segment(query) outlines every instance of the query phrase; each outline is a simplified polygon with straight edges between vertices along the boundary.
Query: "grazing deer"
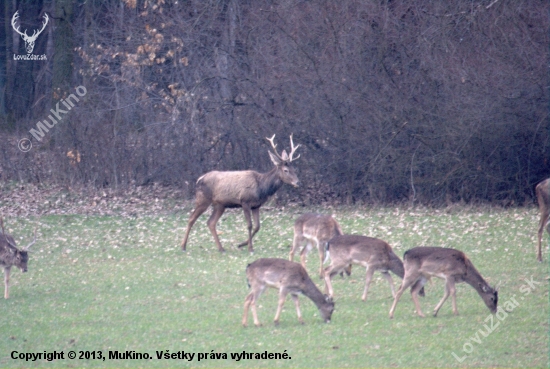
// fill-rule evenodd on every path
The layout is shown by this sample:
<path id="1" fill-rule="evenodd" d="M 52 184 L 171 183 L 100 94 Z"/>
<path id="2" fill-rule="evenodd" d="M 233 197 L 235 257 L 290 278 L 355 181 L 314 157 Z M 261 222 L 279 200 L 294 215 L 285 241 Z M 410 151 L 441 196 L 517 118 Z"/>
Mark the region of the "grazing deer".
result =
<path id="1" fill-rule="evenodd" d="M 329 240 L 336 236 L 343 235 L 342 231 L 338 223 L 332 216 L 312 213 L 307 213 L 302 215 L 295 221 L 294 228 L 294 237 L 292 247 L 289 256 L 289 260 L 293 262 L 294 254 L 303 243 L 307 241 L 300 253 L 300 258 L 302 266 L 306 269 L 306 255 L 310 252 L 314 244 L 318 251 L 320 261 L 319 274 L 322 279 L 323 275 L 323 263 L 325 259 L 325 251 Z"/>
<path id="2" fill-rule="evenodd" d="M 276 146 L 273 142 L 275 135 L 267 141 L 270 142 L 274 152 L 268 151 L 271 159 L 275 167 L 267 173 L 260 173 L 251 170 L 243 171 L 212 171 L 205 174 L 197 180 L 196 201 L 195 209 L 189 219 L 181 250 L 186 250 L 186 245 L 191 228 L 199 216 L 205 212 L 211 204 L 214 209 L 207 223 L 220 252 L 225 251 L 220 242 L 216 230 L 216 225 L 226 208 L 235 208 L 242 207 L 248 226 L 248 239 L 238 245 L 238 248 L 248 244 L 248 252 L 253 252 L 252 238 L 260 229 L 259 211 L 261 206 L 285 183 L 298 187 L 299 181 L 294 169 L 290 164 L 300 157 L 292 158 L 299 145 L 295 146 L 290 135 L 291 151 L 289 155 L 284 149 L 281 155 L 277 154 Z M 254 230 L 251 218 L 251 213 L 255 224 Z"/>
<path id="3" fill-rule="evenodd" d="M 278 325 L 280 316 L 287 294 L 290 293 L 296 307 L 298 318 L 301 324 L 304 324 L 301 314 L 299 305 L 298 294 L 303 294 L 312 300 L 319 310 L 323 320 L 329 324 L 334 308 L 334 303 L 330 297 L 323 295 L 310 278 L 305 269 L 300 264 L 282 259 L 272 258 L 263 258 L 255 261 L 247 266 L 246 271 L 247 278 L 251 291 L 245 299 L 244 310 L 242 324 L 245 328 L 247 325 L 249 307 L 251 307 L 255 326 L 262 325 L 258 319 L 256 308 L 256 302 L 266 287 L 278 288 L 279 292 L 278 306 L 274 321 L 275 325 Z"/>
<path id="4" fill-rule="evenodd" d="M 376 270 L 380 270 L 382 274 L 389 284 L 393 295 L 395 298 L 395 291 L 392 278 L 388 271 L 390 271 L 402 278 L 404 274 L 403 264 L 399 257 L 394 253 L 390 245 L 384 241 L 379 239 L 364 236 L 354 235 L 343 235 L 335 237 L 328 242 L 327 253 L 331 260 L 330 265 L 324 269 L 324 275 L 326 291 L 329 296 L 333 297 L 333 290 L 331 282 L 332 277 L 346 269 L 351 264 L 358 264 L 364 266 L 366 269 L 365 288 L 361 299 L 365 302 L 367 295 L 369 286 L 373 275 Z"/>
<path id="5" fill-rule="evenodd" d="M 456 294 L 455 283 L 465 282 L 472 286 L 478 293 L 492 313 L 497 312 L 498 295 L 498 291 L 494 289 L 487 283 L 476 269 L 472 263 L 463 252 L 451 248 L 431 247 L 416 247 L 405 252 L 404 257 L 404 264 L 405 274 L 401 285 L 395 297 L 389 314 L 390 318 L 393 318 L 396 306 L 403 292 L 410 286 L 413 301 L 418 315 L 424 317 L 418 301 L 417 293 L 432 276 L 445 279 L 446 283 L 444 296 L 434 309 L 433 317 L 437 316 L 438 311 L 449 296 L 451 294 L 452 300 L 453 314 L 458 315 L 456 300 Z"/>
<path id="6" fill-rule="evenodd" d="M 4 298 L 9 299 L 9 284 L 11 267 L 14 266 L 18 267 L 23 272 L 27 272 L 28 250 L 36 241 L 36 230 L 34 236 L 34 240 L 27 246 L 21 249 L 17 248 L 14 238 L 5 232 L 2 218 L 0 218 L 0 225 L 3 233 L 0 236 L 0 266 L 4 268 L 4 279 L 5 287 Z"/>
<path id="7" fill-rule="evenodd" d="M 539 183 L 536 187 L 536 193 L 541 215 L 538 233 L 537 261 L 542 262 L 542 237 L 545 226 L 547 231 L 550 235 L 550 222 L 549 218 L 550 206 L 550 178 L 549 178 Z"/>

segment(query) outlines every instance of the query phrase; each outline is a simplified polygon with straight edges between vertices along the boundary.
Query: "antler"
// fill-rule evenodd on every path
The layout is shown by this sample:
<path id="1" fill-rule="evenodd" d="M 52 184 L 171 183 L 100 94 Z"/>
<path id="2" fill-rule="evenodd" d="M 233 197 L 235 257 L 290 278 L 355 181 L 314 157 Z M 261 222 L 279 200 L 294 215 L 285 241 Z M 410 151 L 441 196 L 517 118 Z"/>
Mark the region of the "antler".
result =
<path id="1" fill-rule="evenodd" d="M 293 158 L 293 155 L 300 145 L 294 146 L 293 141 L 293 135 L 291 134 L 290 136 L 291 150 L 290 154 L 286 154 L 286 150 L 283 150 L 281 155 L 278 154 L 276 150 L 276 146 L 277 146 L 274 142 L 275 134 L 270 138 L 265 137 L 270 143 L 274 152 L 274 153 L 280 160 L 288 162 L 292 162 L 292 161 L 297 159 L 301 156 L 299 155 L 295 158 Z"/>
<path id="2" fill-rule="evenodd" d="M 34 237 L 32 242 L 25 247 L 21 249 L 27 252 L 28 250 L 36 241 L 36 229 L 35 227 L 34 233 Z"/>
<path id="3" fill-rule="evenodd" d="M 294 160 L 298 159 L 301 156 L 299 155 L 295 158 L 293 158 L 293 155 L 297 148 L 298 149 L 300 146 L 300 144 L 299 144 L 295 147 L 293 143 L 293 134 L 290 135 L 291 151 L 289 155 L 289 161 L 291 162 Z"/>
<path id="4" fill-rule="evenodd" d="M 277 158 L 278 158 L 282 161 L 286 161 L 283 157 L 278 154 L 276 148 L 276 146 L 278 145 L 274 144 L 274 139 L 276 135 L 275 134 L 270 138 L 266 138 L 270 143 L 272 147 L 273 151 Z"/>
<path id="5" fill-rule="evenodd" d="M 49 19 L 49 18 L 47 14 L 48 13 L 44 13 L 44 17 L 43 17 L 45 20 L 41 29 L 40 30 L 40 31 L 35 30 L 33 31 L 33 35 L 29 37 L 30 39 L 35 40 L 42 32 L 45 28 L 48 23 Z"/>
<path id="6" fill-rule="evenodd" d="M 45 28 L 48 23 L 49 19 L 49 18 L 46 12 L 43 17 L 45 20 L 43 23 L 42 28 L 38 31 L 39 30 L 34 30 L 32 36 L 28 36 L 26 33 L 26 28 L 23 33 L 19 31 L 19 26 L 16 27 L 16 20 L 19 18 L 18 11 L 16 11 L 12 18 L 11 24 L 13 29 L 19 34 L 26 40 L 30 40 L 32 41 L 36 40 L 36 39 Z"/>
<path id="7" fill-rule="evenodd" d="M 12 27 L 16 32 L 22 36 L 26 36 L 26 31 L 25 29 L 25 33 L 21 33 L 18 26 L 17 29 L 15 24 L 18 17 L 19 17 L 18 12 L 17 10 L 16 12 L 13 16 L 11 22 Z"/>

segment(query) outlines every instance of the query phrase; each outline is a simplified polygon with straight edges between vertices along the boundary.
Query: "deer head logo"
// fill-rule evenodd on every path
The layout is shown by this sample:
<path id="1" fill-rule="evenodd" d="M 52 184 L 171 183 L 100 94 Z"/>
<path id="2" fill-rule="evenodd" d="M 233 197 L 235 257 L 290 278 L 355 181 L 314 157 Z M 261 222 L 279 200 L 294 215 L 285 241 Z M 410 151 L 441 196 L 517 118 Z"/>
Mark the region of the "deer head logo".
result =
<path id="1" fill-rule="evenodd" d="M 19 16 L 18 11 L 12 16 L 11 24 L 13 28 L 23 39 L 25 43 L 25 47 L 28 54 L 31 54 L 33 51 L 37 37 L 42 33 L 48 23 L 49 19 L 48 15 L 45 12 L 44 17 L 44 21 L 42 27 L 39 31 L 34 30 L 32 36 L 28 36 L 25 29 L 23 33 L 19 31 L 19 26 L 16 27 L 16 21 Z"/>

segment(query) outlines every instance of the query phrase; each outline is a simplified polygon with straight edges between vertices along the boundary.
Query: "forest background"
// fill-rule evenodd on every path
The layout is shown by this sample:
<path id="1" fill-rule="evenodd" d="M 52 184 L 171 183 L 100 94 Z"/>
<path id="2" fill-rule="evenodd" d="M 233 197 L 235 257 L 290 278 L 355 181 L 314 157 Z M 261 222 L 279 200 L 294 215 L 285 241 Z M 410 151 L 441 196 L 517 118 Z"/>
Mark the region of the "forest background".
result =
<path id="1" fill-rule="evenodd" d="M 296 163 L 303 186 L 299 189 L 284 188 L 278 195 L 307 205 L 327 203 L 416 203 L 428 205 L 486 202 L 505 206 L 531 204 L 534 200 L 534 185 L 550 174 L 550 139 L 548 74 L 549 50 L 549 2 L 542 0 L 425 1 L 421 0 L 260 1 L 71 0 L 3 0 L 0 4 L 0 181 L 59 186 L 105 188 L 123 191 L 153 184 L 178 188 L 191 199 L 197 177 L 210 170 L 271 169 L 266 138 L 276 134 L 277 149 L 289 148 L 288 135 L 293 134 L 301 156 Z M 60 107 L 72 93 L 80 99 L 39 141 L 29 132 Z M 16 27 L 30 35 L 41 28 L 47 14 L 50 20 L 36 40 L 33 55 L 46 55 L 46 60 L 17 60 L 16 55 L 28 54 Z M 28 139 L 32 147 L 21 151 L 21 139 Z"/>

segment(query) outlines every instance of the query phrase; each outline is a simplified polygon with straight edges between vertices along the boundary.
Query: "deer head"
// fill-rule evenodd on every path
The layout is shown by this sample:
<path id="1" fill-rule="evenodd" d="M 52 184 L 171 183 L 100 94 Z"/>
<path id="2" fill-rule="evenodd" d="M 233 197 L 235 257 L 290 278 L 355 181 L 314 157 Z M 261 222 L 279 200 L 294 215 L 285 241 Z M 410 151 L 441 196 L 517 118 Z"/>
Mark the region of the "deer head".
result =
<path id="1" fill-rule="evenodd" d="M 294 147 L 292 133 L 290 136 L 291 150 L 290 154 L 287 154 L 286 149 L 282 151 L 281 155 L 277 154 L 276 147 L 277 146 L 274 142 L 275 134 L 270 138 L 265 138 L 270 142 L 273 152 L 269 151 L 268 152 L 273 163 L 280 171 L 280 176 L 281 180 L 285 183 L 290 184 L 295 187 L 299 187 L 299 181 L 294 169 L 290 164 L 293 161 L 298 159 L 300 155 L 293 159 L 294 152 L 300 147 L 300 144 Z"/>
<path id="2" fill-rule="evenodd" d="M 4 219 L 0 218 L 0 226 L 2 230 L 2 236 L 6 242 L 9 249 L 11 249 L 12 259 L 11 263 L 4 260 L 1 264 L 8 266 L 11 264 L 16 266 L 23 272 L 27 272 L 28 255 L 29 249 L 36 241 L 36 228 L 34 232 L 34 237 L 33 241 L 26 246 L 20 249 L 16 246 L 14 238 L 10 235 L 6 233 L 4 227 L 3 220 Z"/>
<path id="3" fill-rule="evenodd" d="M 34 29 L 32 36 L 28 36 L 26 33 L 26 28 L 23 33 L 19 31 L 19 26 L 16 27 L 16 21 L 19 16 L 17 11 L 13 16 L 11 22 L 12 27 L 23 39 L 25 43 L 25 47 L 28 54 L 32 53 L 34 48 L 36 39 L 42 32 L 45 28 L 48 23 L 49 19 L 48 15 L 45 12 L 44 17 L 44 21 L 42 27 L 39 31 Z"/>

